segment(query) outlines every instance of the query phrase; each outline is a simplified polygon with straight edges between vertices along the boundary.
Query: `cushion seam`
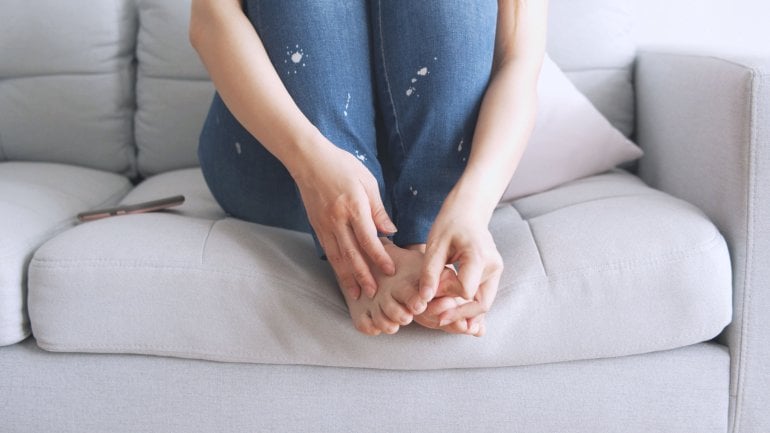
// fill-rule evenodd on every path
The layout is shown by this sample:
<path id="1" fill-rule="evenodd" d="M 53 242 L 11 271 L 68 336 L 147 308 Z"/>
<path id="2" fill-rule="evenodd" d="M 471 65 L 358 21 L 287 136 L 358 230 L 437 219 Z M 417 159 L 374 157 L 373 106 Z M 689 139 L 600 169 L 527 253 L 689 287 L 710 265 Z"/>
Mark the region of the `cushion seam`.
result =
<path id="1" fill-rule="evenodd" d="M 53 351 L 113 350 L 118 351 L 135 350 L 157 350 L 165 352 L 163 356 L 173 356 L 206 360 L 215 359 L 224 362 L 240 362 L 264 364 L 275 362 L 255 362 L 254 358 L 259 356 L 259 353 L 243 351 L 237 351 L 207 350 L 201 347 L 186 347 L 175 345 L 145 344 L 110 345 L 90 344 L 81 345 L 73 344 L 59 344 L 47 343 L 39 337 L 35 339 L 41 348 Z M 710 327 L 703 327 L 696 330 L 681 334 L 657 341 L 658 345 L 662 345 L 666 348 L 656 349 L 643 349 L 645 344 L 641 343 L 634 345 L 612 346 L 624 354 L 615 357 L 637 354 L 635 355 L 673 349 L 669 345 L 675 341 L 703 335 L 707 331 L 711 331 Z M 535 365 L 606 358 L 608 354 L 595 351 L 574 359 L 548 360 L 544 357 L 536 358 L 525 364 L 508 365 L 511 367 L 516 366 Z M 292 362 L 288 356 L 275 356 L 283 363 L 306 365 L 327 365 L 325 364 L 305 364 L 301 362 Z M 231 356 L 242 357 L 237 360 L 230 360 L 222 359 L 223 356 Z M 464 368 L 492 368 L 487 366 L 481 367 L 461 367 Z M 637 350 L 648 350 L 644 352 L 629 353 Z M 434 370 L 432 369 L 404 369 L 408 370 Z M 372 368 L 370 367 L 353 367 L 357 368 Z M 333 366 L 341 366 L 340 363 Z"/>
<path id="2" fill-rule="evenodd" d="M 600 267 L 587 267 L 559 273 L 554 275 L 546 274 L 545 276 L 546 282 L 575 279 L 590 274 L 600 274 L 615 271 L 630 266 L 636 267 L 645 266 L 656 267 L 663 263 L 673 263 L 690 257 L 692 252 L 702 252 L 713 248 L 714 245 L 723 243 L 718 241 L 722 239 L 721 235 L 717 232 L 714 237 L 710 240 L 690 248 L 684 249 L 642 260 L 629 260 L 616 262 Z M 519 285 L 532 281 L 536 281 L 544 278 L 539 276 L 537 277 L 527 278 L 514 281 L 499 288 L 499 293 L 502 294 Z"/>

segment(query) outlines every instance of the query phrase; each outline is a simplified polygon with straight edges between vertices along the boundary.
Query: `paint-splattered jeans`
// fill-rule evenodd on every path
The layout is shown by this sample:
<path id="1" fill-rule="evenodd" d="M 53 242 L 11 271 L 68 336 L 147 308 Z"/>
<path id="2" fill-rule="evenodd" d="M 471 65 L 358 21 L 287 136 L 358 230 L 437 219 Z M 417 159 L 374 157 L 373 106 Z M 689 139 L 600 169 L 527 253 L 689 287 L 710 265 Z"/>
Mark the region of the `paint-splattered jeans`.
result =
<path id="1" fill-rule="evenodd" d="M 440 207 L 466 166 L 479 107 L 490 77 L 497 12 L 496 0 L 370 0 L 245 0 L 244 9 L 258 33 L 280 78 L 303 113 L 332 143 L 356 156 L 377 178 L 384 205 L 399 230 L 393 239 L 397 245 L 424 243 Z M 230 216 L 257 223 L 313 233 L 295 183 L 284 166 L 241 126 L 216 94 L 201 133 L 198 154 L 205 180 L 217 201 Z"/>

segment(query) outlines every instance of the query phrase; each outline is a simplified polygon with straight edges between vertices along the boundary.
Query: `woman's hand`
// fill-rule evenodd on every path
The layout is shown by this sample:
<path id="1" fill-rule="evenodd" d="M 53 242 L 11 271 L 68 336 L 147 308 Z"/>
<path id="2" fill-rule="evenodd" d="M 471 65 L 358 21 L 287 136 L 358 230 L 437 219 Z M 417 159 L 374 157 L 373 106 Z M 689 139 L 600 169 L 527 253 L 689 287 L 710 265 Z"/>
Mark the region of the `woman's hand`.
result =
<path id="1" fill-rule="evenodd" d="M 375 263 L 386 275 L 395 275 L 395 265 L 378 237 L 378 232 L 393 233 L 397 230 L 387 214 L 381 200 L 377 181 L 365 166 L 351 154 L 328 143 L 317 147 L 318 151 L 297 167 L 293 165 L 290 171 L 297 184 L 311 224 L 343 289 L 356 300 L 362 292 L 372 299 L 378 287 L 367 262 Z"/>
<path id="2" fill-rule="evenodd" d="M 449 294 L 471 301 L 446 310 L 439 315 L 438 327 L 444 327 L 451 324 L 455 330 L 465 329 L 467 333 L 478 335 L 484 331 L 484 316 L 489 310 L 495 298 L 503 268 L 503 262 L 488 228 L 489 216 L 485 211 L 476 211 L 474 206 L 463 199 L 462 195 L 453 190 L 444 203 L 434 223 L 427 239 L 425 260 L 420 282 L 420 295 L 425 299 L 432 299 L 437 293 L 440 274 L 446 264 L 458 264 L 458 275 L 462 288 L 460 293 Z M 462 320 L 467 320 L 466 326 L 454 323 Z"/>

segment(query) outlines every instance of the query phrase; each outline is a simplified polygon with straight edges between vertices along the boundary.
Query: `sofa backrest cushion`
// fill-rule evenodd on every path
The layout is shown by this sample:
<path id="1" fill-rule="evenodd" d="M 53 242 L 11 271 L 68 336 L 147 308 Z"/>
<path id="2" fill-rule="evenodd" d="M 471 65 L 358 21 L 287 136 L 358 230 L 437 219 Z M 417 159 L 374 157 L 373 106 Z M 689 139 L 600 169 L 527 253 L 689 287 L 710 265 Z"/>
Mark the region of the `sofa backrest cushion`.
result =
<path id="1" fill-rule="evenodd" d="M 136 0 L 140 22 L 137 43 L 138 70 L 137 75 L 137 108 L 135 126 L 139 170 L 142 175 L 147 176 L 165 171 L 198 165 L 197 146 L 199 134 L 214 93 L 214 88 L 202 63 L 189 42 L 188 27 L 190 12 L 190 0 Z"/>
<path id="2" fill-rule="evenodd" d="M 133 142 L 134 85 L 133 66 L 136 27 L 135 10 L 131 0 L 35 0 L 3 0 L 0 13 L 0 124 L 0 160 L 25 160 L 67 163 L 131 175 L 135 169 L 135 148 Z"/>
<path id="3" fill-rule="evenodd" d="M 636 53 L 636 42 L 633 34 L 636 1 L 631 0 L 549 0 L 548 53 L 576 86 L 614 126 L 627 136 L 632 136 L 634 125 L 634 93 L 632 69 Z"/>

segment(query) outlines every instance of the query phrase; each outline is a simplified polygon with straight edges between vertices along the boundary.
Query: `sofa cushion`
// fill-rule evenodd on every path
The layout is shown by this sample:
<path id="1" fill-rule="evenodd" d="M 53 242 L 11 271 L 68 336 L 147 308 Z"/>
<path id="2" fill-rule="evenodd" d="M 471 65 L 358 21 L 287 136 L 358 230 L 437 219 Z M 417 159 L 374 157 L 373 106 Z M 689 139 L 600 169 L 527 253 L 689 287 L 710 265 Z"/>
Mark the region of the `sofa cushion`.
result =
<path id="1" fill-rule="evenodd" d="M 506 266 L 497 300 L 487 317 L 488 333 L 482 338 L 453 336 L 411 325 L 392 336 L 368 337 L 355 331 L 328 264 L 318 259 L 311 236 L 224 217 L 216 207 L 197 168 L 166 173 L 139 185 L 126 200 L 138 201 L 179 193 L 189 197 L 183 207 L 151 214 L 121 216 L 82 224 L 57 236 L 38 249 L 30 266 L 30 313 L 37 343 L 46 350 L 152 354 L 225 361 L 405 369 L 509 366 L 633 354 L 685 346 L 715 337 L 731 319 L 731 278 L 728 252 L 722 236 L 698 209 L 681 200 L 652 189 L 632 175 L 619 169 L 575 181 L 544 193 L 529 196 L 496 211 L 490 226 Z"/>
<path id="2" fill-rule="evenodd" d="M 549 5 L 548 39 L 547 50 L 574 83 L 612 124 L 627 136 L 631 136 L 634 129 L 634 107 L 633 68 L 636 51 L 636 44 L 633 33 L 636 2 L 631 0 L 550 0 Z"/>
<path id="3" fill-rule="evenodd" d="M 133 145 L 134 83 L 133 65 L 136 24 L 132 2 L 125 0 L 76 0 L 72 1 L 44 0 L 31 2 L 26 0 L 7 0 L 2 2 L 0 51 L 0 160 L 28 160 L 67 163 L 131 175 L 135 169 L 135 153 Z"/>
<path id="4" fill-rule="evenodd" d="M 604 172 L 623 163 L 642 157 L 643 151 L 609 123 L 563 73 L 550 57 L 546 54 L 538 82 L 538 109 L 535 124 L 530 139 L 514 174 L 502 196 L 501 203 L 505 204 L 527 195 L 547 190 L 568 181 Z"/>
<path id="5" fill-rule="evenodd" d="M 29 335 L 29 326 L 26 310 L 26 269 L 33 252 L 42 243 L 59 232 L 73 225 L 78 212 L 116 203 L 130 188 L 130 182 L 122 176 L 97 170 L 51 163 L 17 162 L 0 162 L 0 256 L 0 345 L 14 344 Z"/>
<path id="6" fill-rule="evenodd" d="M 148 176 L 170 170 L 198 165 L 196 149 L 200 132 L 214 93 L 214 88 L 203 65 L 188 40 L 188 26 L 190 14 L 190 0 L 137 0 L 139 19 L 139 29 L 137 43 L 138 72 L 137 77 L 137 105 L 135 133 L 138 150 L 138 165 L 141 175 Z"/>

